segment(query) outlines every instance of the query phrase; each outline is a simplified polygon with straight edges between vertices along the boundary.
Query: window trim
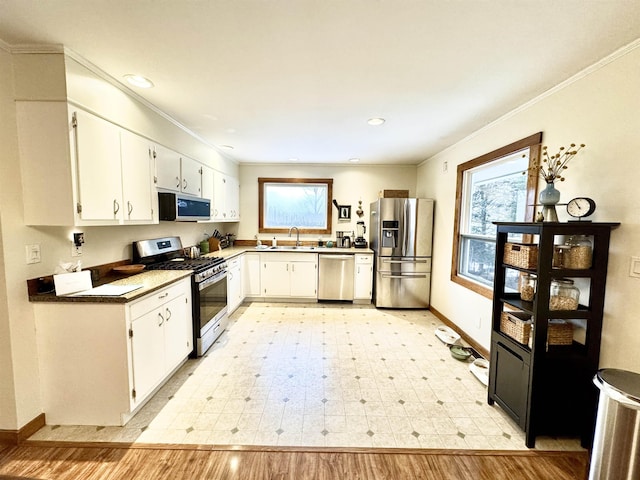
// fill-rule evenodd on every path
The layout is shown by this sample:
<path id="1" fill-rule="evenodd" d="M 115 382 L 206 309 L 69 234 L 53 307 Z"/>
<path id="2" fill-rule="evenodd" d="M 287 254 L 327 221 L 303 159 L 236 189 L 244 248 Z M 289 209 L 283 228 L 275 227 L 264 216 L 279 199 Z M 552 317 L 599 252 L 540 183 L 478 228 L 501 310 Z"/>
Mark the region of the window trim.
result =
<path id="1" fill-rule="evenodd" d="M 527 172 L 525 221 L 530 222 L 534 221 L 536 196 L 539 174 L 533 169 L 540 155 L 542 140 L 542 131 L 532 135 L 458 165 L 457 170 L 453 241 L 452 250 L 451 281 L 477 293 L 487 298 L 493 298 L 493 289 L 472 281 L 458 274 L 458 266 L 460 251 L 460 227 L 462 208 L 462 191 L 464 187 L 464 173 L 469 170 L 496 160 L 522 149 L 529 148 L 529 168 Z"/>
<path id="2" fill-rule="evenodd" d="M 327 202 L 326 207 L 327 229 L 313 229 L 299 228 L 299 234 L 332 234 L 332 190 L 333 178 L 270 178 L 258 177 L 259 188 L 258 195 L 259 222 L 258 229 L 259 233 L 288 233 L 290 228 L 264 228 L 264 183 L 286 183 L 309 184 L 325 184 L 327 187 Z"/>

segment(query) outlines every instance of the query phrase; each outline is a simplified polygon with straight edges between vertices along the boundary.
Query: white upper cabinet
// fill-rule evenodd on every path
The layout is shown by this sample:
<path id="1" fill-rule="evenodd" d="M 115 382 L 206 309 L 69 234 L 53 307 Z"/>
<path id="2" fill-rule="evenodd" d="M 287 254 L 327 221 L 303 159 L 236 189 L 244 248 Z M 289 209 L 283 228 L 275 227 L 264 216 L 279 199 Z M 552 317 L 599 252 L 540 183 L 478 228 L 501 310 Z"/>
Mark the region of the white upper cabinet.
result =
<path id="1" fill-rule="evenodd" d="M 181 192 L 199 197 L 202 197 L 202 171 L 203 173 L 202 165 L 198 162 L 190 158 L 182 156 L 181 159 Z"/>
<path id="2" fill-rule="evenodd" d="M 80 110 L 73 110 L 72 115 L 74 126 L 73 132 L 75 147 L 77 175 L 77 212 L 80 220 L 113 222 L 117 224 L 122 215 L 122 172 L 120 156 L 120 132 L 116 126 L 95 116 Z"/>
<path id="3" fill-rule="evenodd" d="M 153 170 L 154 172 L 151 144 L 148 140 L 123 129 L 120 133 L 121 147 L 122 180 L 123 198 L 123 214 L 125 223 L 153 223 L 154 213 L 157 209 L 157 195 L 153 183 Z"/>
<path id="4" fill-rule="evenodd" d="M 165 147 L 158 145 L 155 148 L 156 176 L 156 186 L 159 190 L 183 193 L 199 197 L 202 197 L 203 171 L 203 165 L 195 160 L 191 159 Z"/>
<path id="5" fill-rule="evenodd" d="M 154 206 L 157 201 L 152 193 L 152 161 L 149 156 L 147 141 L 97 116 L 63 102 L 20 102 L 16 103 L 24 206 L 24 216 L 26 225 L 115 225 L 127 223 L 157 223 L 157 210 Z"/>
<path id="6" fill-rule="evenodd" d="M 219 222 L 236 222 L 240 220 L 239 201 L 239 182 L 236 178 L 214 170 L 213 180 L 214 178 L 214 190 L 212 212 L 212 220 Z"/>
<path id="7" fill-rule="evenodd" d="M 180 154 L 157 144 L 154 148 L 156 171 L 156 188 L 169 191 L 180 192 L 181 183 L 180 158 Z"/>

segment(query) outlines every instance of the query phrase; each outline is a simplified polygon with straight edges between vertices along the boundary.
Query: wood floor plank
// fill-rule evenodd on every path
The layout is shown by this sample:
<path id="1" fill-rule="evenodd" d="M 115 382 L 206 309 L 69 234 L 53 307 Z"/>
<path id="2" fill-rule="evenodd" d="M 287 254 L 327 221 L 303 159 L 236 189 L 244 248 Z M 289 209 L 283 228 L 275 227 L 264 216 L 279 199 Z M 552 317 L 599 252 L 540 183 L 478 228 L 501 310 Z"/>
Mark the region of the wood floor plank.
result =
<path id="1" fill-rule="evenodd" d="M 462 478 L 481 480 L 580 480 L 586 479 L 589 455 L 585 452 L 494 452 L 466 451 L 398 453 L 382 452 L 279 451 L 217 450 L 210 448 L 192 448 L 176 446 L 170 448 L 85 446 L 79 447 L 22 445 L 0 451 L 0 480 L 13 476 L 45 480 L 112 480 L 119 479 L 136 480 L 161 479 L 182 480 L 205 479 L 228 480 L 328 480 L 343 479 L 356 480 L 417 479 L 458 480 Z"/>

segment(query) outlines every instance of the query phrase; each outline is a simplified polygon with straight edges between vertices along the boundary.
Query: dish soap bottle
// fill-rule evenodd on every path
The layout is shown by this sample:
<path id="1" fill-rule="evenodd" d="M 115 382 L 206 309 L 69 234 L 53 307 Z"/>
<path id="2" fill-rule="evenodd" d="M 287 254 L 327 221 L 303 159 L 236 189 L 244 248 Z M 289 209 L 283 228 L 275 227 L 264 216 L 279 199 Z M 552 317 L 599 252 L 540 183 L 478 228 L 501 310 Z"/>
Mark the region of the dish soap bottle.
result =
<path id="1" fill-rule="evenodd" d="M 275 237 L 275 235 L 272 240 L 272 246 L 275 247 L 277 246 L 277 241 Z"/>

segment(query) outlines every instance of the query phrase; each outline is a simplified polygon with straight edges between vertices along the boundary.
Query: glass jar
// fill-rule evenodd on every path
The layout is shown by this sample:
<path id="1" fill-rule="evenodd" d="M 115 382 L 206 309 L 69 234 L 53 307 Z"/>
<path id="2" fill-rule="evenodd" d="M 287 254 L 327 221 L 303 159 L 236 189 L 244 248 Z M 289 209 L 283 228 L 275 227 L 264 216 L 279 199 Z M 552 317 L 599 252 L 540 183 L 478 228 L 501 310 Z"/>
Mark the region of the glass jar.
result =
<path id="1" fill-rule="evenodd" d="M 522 273 L 520 279 L 519 291 L 521 300 L 531 302 L 533 302 L 536 290 L 537 279 L 534 275 L 526 273 Z"/>
<path id="2" fill-rule="evenodd" d="M 592 242 L 584 235 L 573 235 L 566 240 L 565 245 L 567 248 L 563 256 L 563 267 L 571 269 L 587 269 L 591 268 L 592 262 Z"/>
<path id="3" fill-rule="evenodd" d="M 566 245 L 554 245 L 554 249 L 552 261 L 552 268 L 564 268 L 565 255 L 568 251 L 570 247 Z"/>
<path id="4" fill-rule="evenodd" d="M 550 290 L 549 310 L 578 310 L 580 292 L 578 288 L 574 286 L 573 280 L 567 279 L 556 279 L 551 281 Z"/>

